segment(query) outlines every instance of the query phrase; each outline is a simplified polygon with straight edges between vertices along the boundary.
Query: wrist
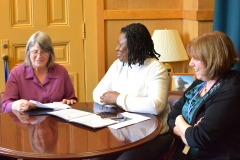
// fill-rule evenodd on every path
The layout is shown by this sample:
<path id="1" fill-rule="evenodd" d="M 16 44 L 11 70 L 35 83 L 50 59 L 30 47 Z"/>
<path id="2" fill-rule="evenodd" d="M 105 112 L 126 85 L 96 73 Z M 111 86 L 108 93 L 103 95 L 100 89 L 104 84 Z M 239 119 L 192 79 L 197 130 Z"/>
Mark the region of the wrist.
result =
<path id="1" fill-rule="evenodd" d="M 14 101 L 12 104 L 11 108 L 13 109 L 11 110 L 17 110 L 18 102 L 19 101 Z"/>

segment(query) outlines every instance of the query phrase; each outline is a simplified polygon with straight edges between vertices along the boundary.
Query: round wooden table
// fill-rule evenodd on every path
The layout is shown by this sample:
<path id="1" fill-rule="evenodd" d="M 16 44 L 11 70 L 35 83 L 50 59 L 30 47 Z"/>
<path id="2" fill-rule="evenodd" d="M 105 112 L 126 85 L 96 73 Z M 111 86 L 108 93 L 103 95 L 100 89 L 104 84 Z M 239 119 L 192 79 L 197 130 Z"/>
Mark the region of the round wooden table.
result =
<path id="1" fill-rule="evenodd" d="M 111 129 L 107 127 L 99 129 L 93 129 L 79 125 L 70 123 L 56 117 L 46 115 L 30 116 L 26 113 L 12 112 L 0 114 L 0 155 L 16 158 L 29 159 L 76 159 L 96 157 L 113 154 L 125 151 L 146 143 L 155 137 L 160 133 L 162 125 L 158 118 L 156 116 L 147 114 L 141 114 L 151 118 L 145 121 L 118 129 Z M 101 111 L 106 112 L 115 112 L 115 108 L 109 108 L 91 103 L 78 103 L 72 106 L 74 108 L 91 112 L 97 112 Z"/>

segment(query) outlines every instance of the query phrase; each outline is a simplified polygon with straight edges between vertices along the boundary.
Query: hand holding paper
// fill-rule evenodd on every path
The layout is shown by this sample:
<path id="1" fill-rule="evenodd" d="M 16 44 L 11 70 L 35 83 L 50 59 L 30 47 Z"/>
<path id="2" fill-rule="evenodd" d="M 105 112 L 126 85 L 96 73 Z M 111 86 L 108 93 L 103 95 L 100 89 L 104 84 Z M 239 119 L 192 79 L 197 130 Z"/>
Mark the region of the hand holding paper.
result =
<path id="1" fill-rule="evenodd" d="M 50 103 L 46 103 L 44 104 L 40 102 L 32 100 L 28 101 L 32 103 L 38 108 L 43 108 L 48 109 L 59 110 L 71 108 L 72 107 L 66 104 L 64 104 L 60 102 Z"/>

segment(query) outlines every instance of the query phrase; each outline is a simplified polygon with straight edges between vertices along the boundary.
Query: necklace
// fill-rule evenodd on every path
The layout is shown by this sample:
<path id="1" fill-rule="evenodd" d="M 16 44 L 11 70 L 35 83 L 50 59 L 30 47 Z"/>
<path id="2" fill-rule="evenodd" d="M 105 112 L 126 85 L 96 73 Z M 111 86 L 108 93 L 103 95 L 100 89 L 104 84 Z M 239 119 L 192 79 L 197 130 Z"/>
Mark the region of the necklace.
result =
<path id="1" fill-rule="evenodd" d="M 217 87 L 218 85 L 219 87 L 220 82 L 216 81 L 208 91 L 206 85 L 207 87 L 207 83 L 205 83 L 204 88 L 205 89 L 203 89 L 205 93 L 206 93 L 211 90 Z"/>
<path id="2" fill-rule="evenodd" d="M 191 99 L 189 102 L 188 107 L 188 116 L 189 116 L 191 111 L 195 105 L 199 102 L 200 99 L 198 99 L 193 105 L 192 102 L 199 93 L 202 92 L 203 89 L 205 93 L 203 94 L 205 95 L 212 89 L 219 85 L 221 83 L 219 83 L 222 78 L 222 77 L 223 76 L 219 77 L 220 78 L 216 81 L 215 82 L 207 92 L 206 84 L 207 86 L 207 82 L 205 81 L 201 86 L 196 93 Z"/>
<path id="3" fill-rule="evenodd" d="M 204 88 L 204 92 L 207 93 L 207 88 L 206 87 L 207 83 L 205 83 Z"/>
<path id="4" fill-rule="evenodd" d="M 200 99 L 198 99 L 193 105 L 192 102 L 199 93 L 202 92 L 203 89 L 205 91 L 206 82 L 204 82 L 197 91 L 195 95 L 190 99 L 188 106 L 188 116 L 189 116 L 192 109 L 195 105 L 196 104 L 197 104 Z"/>

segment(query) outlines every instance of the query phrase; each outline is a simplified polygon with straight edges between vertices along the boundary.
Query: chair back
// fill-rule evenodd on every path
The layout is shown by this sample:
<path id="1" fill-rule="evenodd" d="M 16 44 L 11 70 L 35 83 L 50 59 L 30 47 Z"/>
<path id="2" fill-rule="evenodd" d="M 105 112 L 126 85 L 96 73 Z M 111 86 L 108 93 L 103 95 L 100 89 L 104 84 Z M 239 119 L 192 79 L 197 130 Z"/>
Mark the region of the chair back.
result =
<path id="1" fill-rule="evenodd" d="M 171 110 L 172 109 L 175 103 L 180 99 L 184 92 L 180 91 L 169 91 L 168 94 L 168 102 L 170 106 Z"/>

